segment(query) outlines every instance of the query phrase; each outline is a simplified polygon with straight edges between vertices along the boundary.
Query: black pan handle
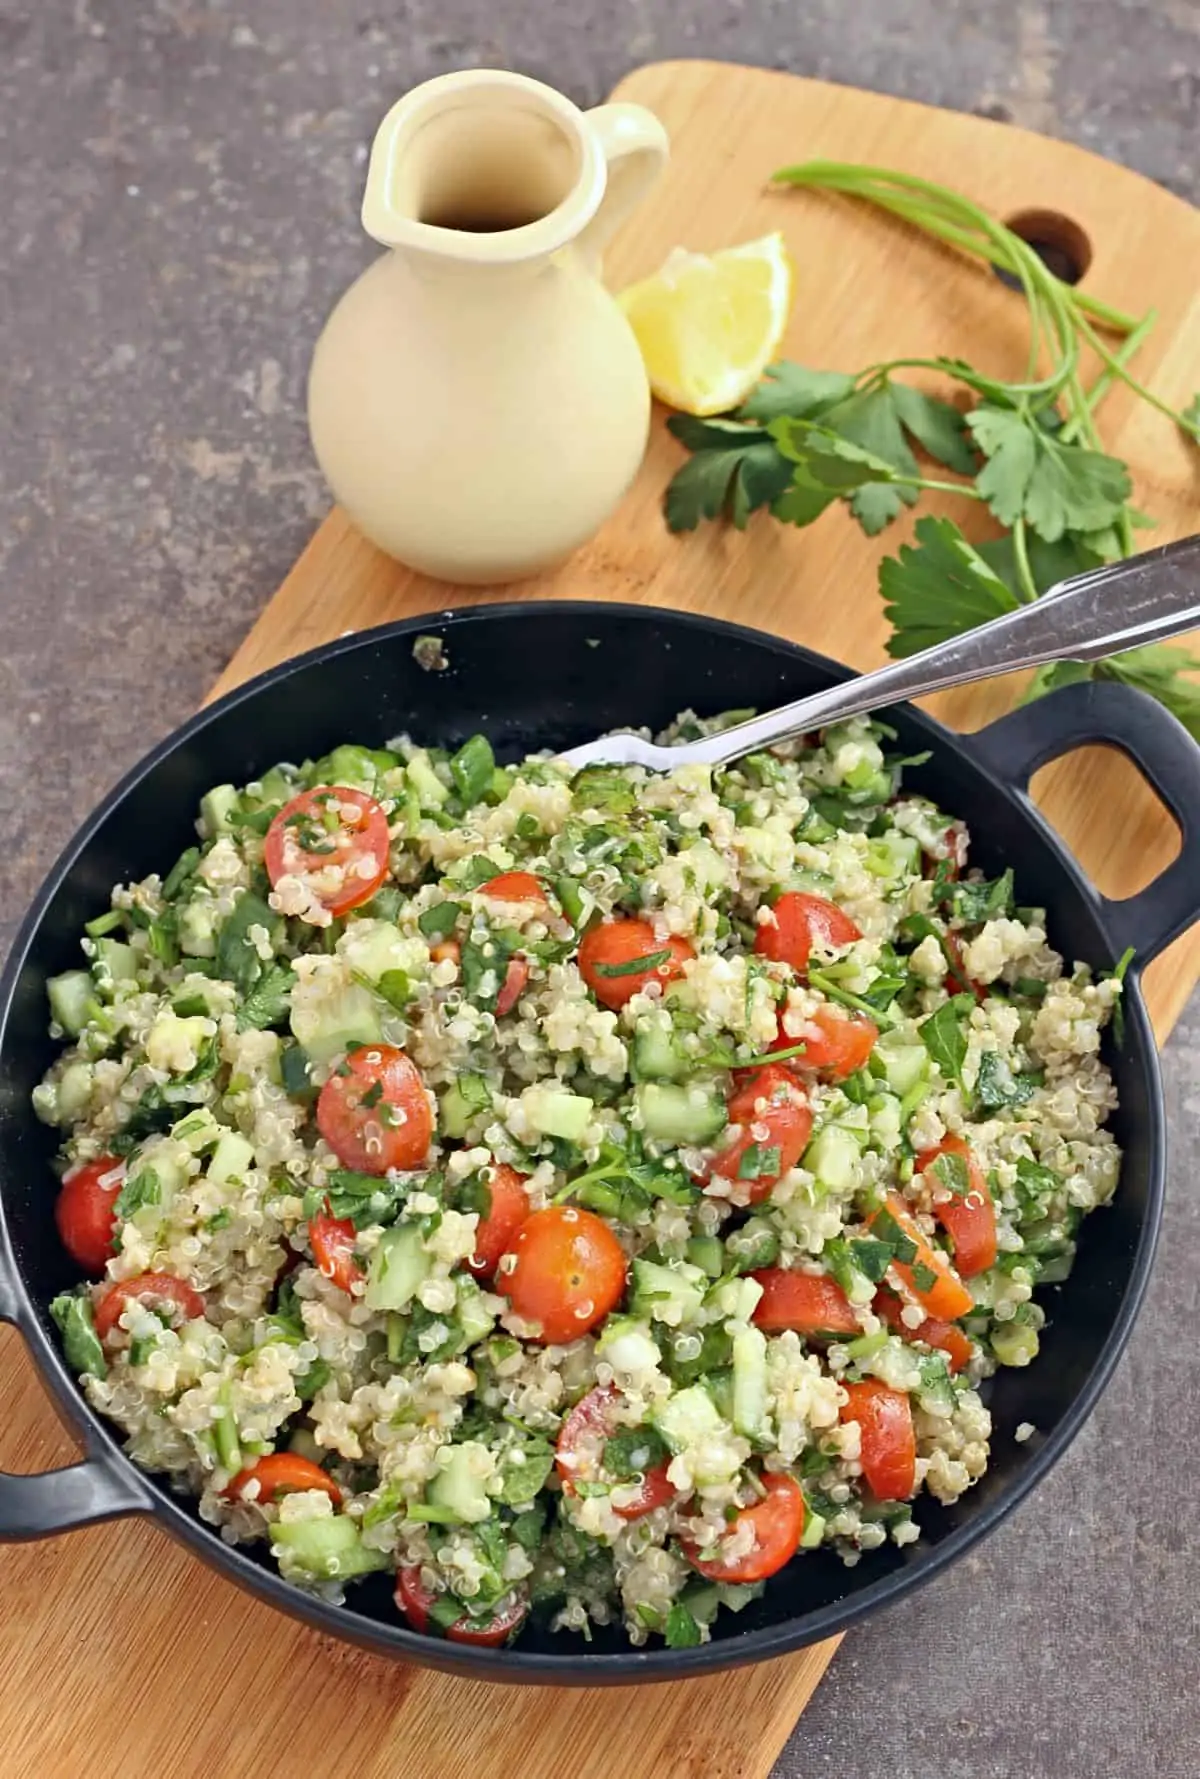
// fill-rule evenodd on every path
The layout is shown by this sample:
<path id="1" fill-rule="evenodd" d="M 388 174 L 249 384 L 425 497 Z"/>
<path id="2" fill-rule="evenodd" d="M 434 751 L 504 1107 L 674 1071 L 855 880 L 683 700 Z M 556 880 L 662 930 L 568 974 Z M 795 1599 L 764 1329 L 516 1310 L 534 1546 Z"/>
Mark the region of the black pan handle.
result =
<path id="1" fill-rule="evenodd" d="M 1116 681 L 1088 681 L 1069 686 L 1010 712 L 966 740 L 987 770 L 1025 795 L 1031 776 L 1045 764 L 1081 746 L 1099 744 L 1116 748 L 1134 763 L 1178 823 L 1181 839 L 1180 854 L 1159 876 L 1136 895 L 1120 900 L 1097 896 L 1116 959 L 1132 947 L 1135 970 L 1144 966 L 1200 917 L 1200 748 L 1180 723 L 1155 698 Z"/>
<path id="2" fill-rule="evenodd" d="M 30 1475 L 0 1473 L 0 1543 L 35 1539 L 135 1512 L 149 1512 L 154 1504 L 150 1492 L 127 1463 L 98 1443 L 89 1428 L 81 1428 L 87 1454 L 81 1462 L 53 1471 Z M 36 1344 L 46 1338 L 40 1328 L 28 1326 L 20 1301 L 13 1258 L 6 1241 L 0 1243 L 0 1319 L 11 1323 Z"/>

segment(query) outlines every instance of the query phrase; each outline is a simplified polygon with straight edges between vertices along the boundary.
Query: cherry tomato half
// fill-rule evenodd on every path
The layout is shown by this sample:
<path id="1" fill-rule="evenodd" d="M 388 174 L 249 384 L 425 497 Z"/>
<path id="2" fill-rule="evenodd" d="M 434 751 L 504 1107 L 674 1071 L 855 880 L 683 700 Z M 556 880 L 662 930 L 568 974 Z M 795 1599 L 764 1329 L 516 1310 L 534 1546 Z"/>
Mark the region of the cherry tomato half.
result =
<path id="1" fill-rule="evenodd" d="M 652 980 L 665 984 L 681 975 L 683 964 L 695 956 L 693 946 L 682 936 L 670 935 L 660 943 L 649 921 L 626 918 L 612 920 L 590 928 L 579 945 L 578 966 L 581 974 L 598 1001 L 607 1008 L 617 1010 Z M 658 959 L 638 969 L 639 960 Z"/>
<path id="2" fill-rule="evenodd" d="M 96 1334 L 102 1341 L 114 1330 L 123 1311 L 133 1302 L 143 1302 L 175 1310 L 180 1323 L 204 1317 L 205 1305 L 202 1296 L 188 1283 L 171 1274 L 156 1272 L 147 1272 L 114 1283 L 105 1290 L 94 1307 L 94 1323 Z"/>
<path id="3" fill-rule="evenodd" d="M 966 1333 L 954 1323 L 928 1317 L 912 1328 L 903 1319 L 903 1302 L 896 1293 L 884 1286 L 877 1291 L 871 1307 L 896 1332 L 909 1341 L 921 1343 L 944 1353 L 949 1370 L 953 1375 L 964 1368 L 974 1356 L 975 1348 Z"/>
<path id="4" fill-rule="evenodd" d="M 916 1446 L 910 1402 L 907 1395 L 873 1379 L 842 1384 L 849 1400 L 839 1410 L 840 1420 L 857 1422 L 861 1432 L 861 1460 L 864 1477 L 873 1494 L 880 1500 L 899 1500 L 908 1498 L 914 1491 Z"/>
<path id="5" fill-rule="evenodd" d="M 495 1014 L 498 1019 L 504 1017 L 513 1010 L 524 991 L 529 979 L 530 972 L 528 963 L 523 956 L 517 955 L 509 960 L 504 981 L 497 996 Z"/>
<path id="6" fill-rule="evenodd" d="M 309 1221 L 308 1232 L 315 1263 L 319 1271 L 348 1294 L 356 1282 L 365 1276 L 354 1255 L 357 1233 L 352 1219 L 335 1219 L 327 1208 Z"/>
<path id="7" fill-rule="evenodd" d="M 541 1326 L 541 1341 L 562 1345 L 581 1337 L 605 1317 L 620 1300 L 626 1285 L 626 1257 L 614 1233 L 602 1219 L 583 1208 L 551 1205 L 534 1212 L 521 1224 L 511 1250 L 517 1257 L 513 1270 L 497 1276 L 497 1288 L 507 1295 L 517 1316 Z"/>
<path id="8" fill-rule="evenodd" d="M 533 918 L 535 914 L 548 913 L 549 905 L 543 885 L 534 874 L 523 871 L 511 871 L 498 874 L 481 885 L 478 893 L 497 902 L 526 905 L 524 918 Z"/>
<path id="9" fill-rule="evenodd" d="M 282 1494 L 322 1489 L 336 1506 L 340 1506 L 343 1498 L 341 1489 L 319 1465 L 296 1453 L 276 1452 L 264 1456 L 238 1473 L 223 1491 L 227 1497 L 240 1497 L 245 1487 L 253 1481 L 259 1484 L 258 1505 L 273 1502 Z"/>
<path id="10" fill-rule="evenodd" d="M 861 938 L 862 934 L 856 923 L 835 904 L 821 897 L 804 892 L 788 891 L 778 898 L 772 909 L 772 919 L 758 926 L 753 949 L 758 955 L 787 964 L 800 975 L 806 971 L 813 943 L 835 948 L 844 947 Z"/>
<path id="11" fill-rule="evenodd" d="M 115 1247 L 115 1203 L 125 1179 L 125 1163 L 113 1157 L 106 1156 L 76 1167 L 64 1177 L 55 1205 L 55 1218 L 61 1240 L 72 1257 L 87 1274 L 101 1275 Z"/>
<path id="12" fill-rule="evenodd" d="M 975 1307 L 971 1294 L 945 1255 L 927 1240 L 902 1197 L 895 1192 L 888 1194 L 885 1202 L 887 1211 L 903 1233 L 915 1244 L 917 1252 L 911 1263 L 894 1262 L 894 1271 L 934 1318 L 954 1322 Z M 923 1268 L 920 1283 L 915 1276 L 915 1268 Z M 927 1274 L 933 1274 L 933 1283 L 929 1282 Z"/>
<path id="13" fill-rule="evenodd" d="M 348 1169 L 380 1176 L 392 1169 L 405 1170 L 417 1167 L 426 1156 L 433 1133 L 433 1116 L 419 1071 L 404 1051 L 383 1043 L 355 1048 L 325 1083 L 318 1098 L 316 1115 L 319 1132 Z"/>
<path id="14" fill-rule="evenodd" d="M 268 830 L 264 845 L 264 863 L 273 887 L 286 875 L 304 878 L 313 896 L 333 916 L 339 916 L 371 899 L 387 874 L 389 846 L 388 819 L 379 803 L 363 791 L 348 787 L 320 786 L 299 795 L 280 810 Z"/>
<path id="15" fill-rule="evenodd" d="M 520 1592 L 513 1592 L 489 1620 L 477 1620 L 467 1615 L 452 1623 L 445 1632 L 447 1640 L 479 1646 L 498 1646 L 508 1641 L 524 1621 L 528 1611 L 528 1602 Z M 430 1610 L 437 1596 L 423 1585 L 419 1565 L 410 1565 L 398 1569 L 395 1593 L 396 1603 L 405 1615 L 412 1629 L 420 1633 L 428 1632 Z"/>
<path id="16" fill-rule="evenodd" d="M 763 1473 L 761 1481 L 767 1492 L 765 1499 L 740 1510 L 728 1530 L 733 1535 L 749 1524 L 754 1529 L 755 1543 L 750 1552 L 735 1558 L 723 1559 L 718 1555 L 702 1559 L 697 1546 L 684 1542 L 684 1552 L 692 1566 L 711 1581 L 743 1584 L 767 1579 L 784 1566 L 798 1550 L 805 1519 L 804 1497 L 799 1485 L 789 1476 L 779 1473 Z"/>
<path id="17" fill-rule="evenodd" d="M 830 1276 L 771 1267 L 750 1275 L 762 1286 L 762 1295 L 753 1313 L 752 1321 L 765 1332 L 776 1333 L 791 1330 L 807 1336 L 858 1335 L 861 1326 L 841 1286 Z"/>
<path id="18" fill-rule="evenodd" d="M 617 1431 L 620 1394 L 613 1386 L 598 1386 L 581 1398 L 564 1419 L 556 1445 L 556 1463 L 565 1494 L 576 1495 L 579 1482 L 595 1482 L 601 1474 L 604 1441 Z M 633 1494 L 622 1507 L 612 1503 L 613 1511 L 622 1519 L 633 1520 L 673 1501 L 677 1492 L 668 1477 L 668 1463 L 663 1461 L 644 1470 Z"/>
<path id="19" fill-rule="evenodd" d="M 775 1185 L 797 1164 L 811 1136 L 813 1117 L 801 1088 L 786 1068 L 770 1064 L 754 1072 L 729 1099 L 729 1118 L 742 1126 L 741 1132 L 712 1162 L 712 1172 L 732 1181 L 740 1181 L 747 1187 L 750 1204 L 766 1199 Z"/>
<path id="20" fill-rule="evenodd" d="M 506 1163 L 492 1166 L 486 1183 L 490 1198 L 489 1211 L 480 1218 L 476 1233 L 474 1253 L 466 1265 L 477 1279 L 490 1279 L 501 1256 L 511 1248 L 517 1231 L 530 1214 L 530 1206 L 525 1187 L 526 1178 Z"/>
<path id="21" fill-rule="evenodd" d="M 785 1031 L 781 1017 L 777 1036 L 771 1046 L 771 1050 L 789 1050 L 802 1043 L 805 1051 L 788 1059 L 787 1066 L 798 1071 L 813 1071 L 835 1081 L 844 1079 L 865 1065 L 878 1038 L 878 1027 L 868 1016 L 823 1004 L 804 1022 L 800 1036 L 791 1036 Z"/>
<path id="22" fill-rule="evenodd" d="M 956 1270 L 961 1277 L 970 1277 L 994 1265 L 998 1249 L 995 1211 L 984 1172 L 965 1139 L 949 1134 L 941 1143 L 918 1154 L 915 1163 L 917 1170 L 925 1174 L 941 1155 L 957 1155 L 966 1162 L 968 1189 L 965 1194 L 954 1194 L 946 1200 L 933 1199 L 933 1213 L 952 1240 Z M 935 1188 L 944 1185 L 934 1174 L 929 1181 Z"/>

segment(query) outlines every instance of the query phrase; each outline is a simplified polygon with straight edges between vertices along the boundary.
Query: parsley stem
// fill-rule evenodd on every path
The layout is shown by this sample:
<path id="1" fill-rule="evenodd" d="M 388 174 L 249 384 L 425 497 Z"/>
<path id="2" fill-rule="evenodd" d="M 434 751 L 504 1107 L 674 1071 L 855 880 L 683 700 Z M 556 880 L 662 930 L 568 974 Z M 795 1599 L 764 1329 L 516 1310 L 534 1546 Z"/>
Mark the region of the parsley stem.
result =
<path id="1" fill-rule="evenodd" d="M 1195 436 L 1180 412 L 1174 409 L 1130 373 L 1119 355 L 1109 350 L 1086 320 L 1080 318 L 1079 325 L 1082 334 L 1112 376 L 1123 383 L 1178 426 L 1190 437 Z"/>
<path id="2" fill-rule="evenodd" d="M 1140 349 L 1158 321 L 1157 311 L 1151 308 L 1126 338 L 1114 355 L 1115 362 L 1127 367 Z M 1089 410 L 1093 415 L 1116 379 L 1113 369 L 1107 364 L 1085 396 Z M 1075 433 L 1074 422 L 1069 422 L 1062 435 L 1065 439 Z"/>
<path id="3" fill-rule="evenodd" d="M 1023 602 L 1029 603 L 1038 598 L 1038 590 L 1029 559 L 1027 545 L 1027 525 L 1024 516 L 1017 516 L 1012 529 L 1014 559 Z"/>

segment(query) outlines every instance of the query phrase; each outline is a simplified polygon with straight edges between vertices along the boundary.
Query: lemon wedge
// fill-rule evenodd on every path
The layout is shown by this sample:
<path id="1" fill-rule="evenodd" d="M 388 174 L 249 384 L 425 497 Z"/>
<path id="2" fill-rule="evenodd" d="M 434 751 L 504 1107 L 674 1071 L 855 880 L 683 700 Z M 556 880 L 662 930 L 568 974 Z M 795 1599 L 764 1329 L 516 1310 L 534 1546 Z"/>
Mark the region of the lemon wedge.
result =
<path id="1" fill-rule="evenodd" d="M 781 234 L 774 233 L 752 242 L 705 255 L 675 249 L 657 274 L 629 287 L 617 298 L 639 342 L 653 393 L 669 406 L 697 416 L 720 414 L 740 404 L 749 394 L 776 353 L 785 329 L 792 301 L 793 267 Z"/>

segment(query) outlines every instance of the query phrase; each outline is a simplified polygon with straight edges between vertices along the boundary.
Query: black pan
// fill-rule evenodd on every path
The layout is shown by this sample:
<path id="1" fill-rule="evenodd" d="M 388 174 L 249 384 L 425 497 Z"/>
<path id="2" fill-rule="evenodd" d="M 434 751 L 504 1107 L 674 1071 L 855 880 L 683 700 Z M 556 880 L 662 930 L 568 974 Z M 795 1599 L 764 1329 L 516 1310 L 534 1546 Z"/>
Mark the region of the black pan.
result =
<path id="1" fill-rule="evenodd" d="M 1138 981 L 1140 969 L 1200 913 L 1200 750 L 1157 702 L 1116 683 L 1073 686 L 961 738 L 906 707 L 890 715 L 905 753 L 930 749 L 928 764 L 907 770 L 906 783 L 971 822 L 973 862 L 992 875 L 1013 864 L 1022 903 L 1046 906 L 1052 944 L 1102 971 L 1133 945 L 1123 1043 L 1108 1056 L 1121 1093 L 1114 1129 L 1126 1155 L 1115 1204 L 1085 1220 L 1076 1269 L 1065 1286 L 1042 1295 L 1050 1318 L 1040 1358 L 1029 1371 L 1002 1371 L 989 1391 L 995 1431 L 992 1465 L 983 1481 L 949 1509 L 922 1498 L 918 1544 L 871 1553 L 850 1570 L 828 1552 L 807 1556 L 769 1583 L 764 1597 L 738 1616 L 722 1616 L 711 1644 L 683 1651 L 630 1649 L 616 1630 L 600 1632 L 589 1646 L 576 1636 L 528 1630 L 513 1650 L 475 1649 L 413 1634 L 400 1620 L 381 1575 L 354 1587 L 344 1607 L 321 1604 L 279 1579 L 265 1550 L 232 1550 L 199 1520 L 192 1505 L 127 1462 L 110 1427 L 87 1409 L 62 1357 L 46 1306 L 76 1276 L 53 1227 L 52 1136 L 31 1114 L 30 1092 L 52 1059 L 44 990 L 46 977 L 77 963 L 81 924 L 107 906 L 111 885 L 165 867 L 190 840 L 199 794 L 218 781 L 244 782 L 278 759 L 316 756 L 348 738 L 375 744 L 402 730 L 450 747 L 483 728 L 502 757 L 575 744 L 615 725 L 662 724 L 683 708 L 770 707 L 846 678 L 844 668 L 765 634 L 704 618 L 641 607 L 568 602 L 492 606 L 384 627 L 316 650 L 253 681 L 192 720 L 161 745 L 110 795 L 54 866 L 19 934 L 0 989 L 0 1316 L 20 1328 L 64 1417 L 86 1444 L 83 1462 L 43 1477 L 0 1476 L 0 1539 L 32 1538 L 124 1514 L 147 1513 L 236 1581 L 317 1628 L 391 1655 L 493 1680 L 604 1684 L 676 1678 L 778 1655 L 835 1633 L 938 1573 L 996 1525 L 1059 1458 L 1093 1407 L 1127 1340 L 1147 1282 L 1163 1201 L 1165 1128 L 1157 1055 Z M 1129 755 L 1176 817 L 1183 837 L 1180 857 L 1139 895 L 1117 904 L 1098 895 L 1031 805 L 1025 787 L 1036 768 L 1073 748 L 1098 741 Z M 446 639 L 450 670 L 429 674 L 412 660 L 414 636 L 433 628 Z M 1025 1445 L 1011 1437 L 1022 1420 L 1038 1430 Z"/>

